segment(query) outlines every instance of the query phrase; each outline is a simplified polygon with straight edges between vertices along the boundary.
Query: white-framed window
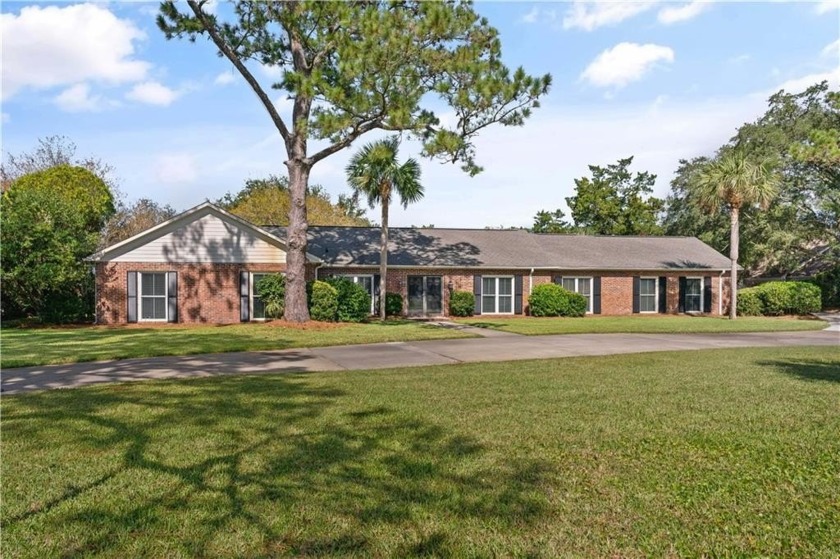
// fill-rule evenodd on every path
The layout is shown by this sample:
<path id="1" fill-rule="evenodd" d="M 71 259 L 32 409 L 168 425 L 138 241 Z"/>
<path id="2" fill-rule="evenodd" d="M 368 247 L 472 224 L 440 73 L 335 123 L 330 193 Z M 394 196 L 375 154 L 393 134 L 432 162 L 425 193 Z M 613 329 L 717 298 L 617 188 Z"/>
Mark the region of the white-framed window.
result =
<path id="1" fill-rule="evenodd" d="M 481 309 L 483 314 L 514 314 L 513 295 L 514 280 L 513 276 L 482 276 L 482 286 Z"/>
<path id="2" fill-rule="evenodd" d="M 687 277 L 685 283 L 685 291 L 684 295 L 685 307 L 685 312 L 702 312 L 704 307 L 704 281 L 702 277 Z"/>
<path id="3" fill-rule="evenodd" d="M 370 313 L 375 314 L 375 308 L 374 275 L 344 275 L 344 277 L 360 285 L 366 290 L 370 297 L 371 305 Z"/>
<path id="4" fill-rule="evenodd" d="M 642 313 L 654 313 L 658 312 L 658 278 L 640 277 L 639 302 L 639 311 Z"/>
<path id="5" fill-rule="evenodd" d="M 138 316 L 140 321 L 167 321 L 168 317 L 168 289 L 167 274 L 164 272 L 144 273 L 138 273 L 140 282 L 140 296 L 138 299 Z"/>
<path id="6" fill-rule="evenodd" d="M 250 282 L 251 280 L 250 290 L 251 298 L 250 303 L 251 307 L 250 312 L 251 320 L 261 321 L 266 319 L 265 304 L 256 289 L 260 280 L 271 274 L 268 273 L 251 273 Z"/>
<path id="7" fill-rule="evenodd" d="M 587 302 L 587 313 L 592 313 L 593 309 L 592 302 L 592 289 L 593 277 L 562 277 L 562 287 L 567 290 L 578 293 L 584 296 Z"/>

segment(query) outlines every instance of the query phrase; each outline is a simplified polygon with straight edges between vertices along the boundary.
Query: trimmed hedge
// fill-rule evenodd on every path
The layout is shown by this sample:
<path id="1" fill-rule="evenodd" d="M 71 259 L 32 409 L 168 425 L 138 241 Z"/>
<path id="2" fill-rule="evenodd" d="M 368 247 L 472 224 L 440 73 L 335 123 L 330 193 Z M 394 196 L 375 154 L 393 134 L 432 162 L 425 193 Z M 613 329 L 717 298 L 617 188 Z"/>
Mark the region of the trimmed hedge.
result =
<path id="1" fill-rule="evenodd" d="M 535 286 L 529 297 L 530 315 L 538 317 L 556 317 L 560 316 L 573 317 L 581 317 L 585 315 L 587 307 L 586 298 L 578 293 L 571 292 L 556 284 L 552 283 Z"/>
<path id="2" fill-rule="evenodd" d="M 310 307 L 310 316 L 313 320 L 330 322 L 336 319 L 338 307 L 338 292 L 336 288 L 324 281 L 316 281 L 311 284 Z"/>
<path id="3" fill-rule="evenodd" d="M 355 283 L 348 278 L 339 276 L 326 279 L 325 282 L 333 286 L 337 292 L 337 306 L 336 317 L 339 322 L 361 322 L 370 316 L 371 312 L 371 301 L 369 293 L 359 284 Z"/>
<path id="4" fill-rule="evenodd" d="M 819 311 L 821 307 L 821 291 L 819 287 L 813 284 L 805 282 L 786 281 L 781 282 L 769 282 L 750 288 L 739 290 L 737 307 L 738 313 L 744 316 L 758 316 L 803 315 Z"/>
<path id="5" fill-rule="evenodd" d="M 475 297 L 473 293 L 465 291 L 454 291 L 450 298 L 450 316 L 463 317 L 473 316 L 475 305 Z"/>
<path id="6" fill-rule="evenodd" d="M 403 297 L 397 293 L 386 293 L 385 301 L 386 315 L 391 316 L 399 316 L 403 314 Z"/>

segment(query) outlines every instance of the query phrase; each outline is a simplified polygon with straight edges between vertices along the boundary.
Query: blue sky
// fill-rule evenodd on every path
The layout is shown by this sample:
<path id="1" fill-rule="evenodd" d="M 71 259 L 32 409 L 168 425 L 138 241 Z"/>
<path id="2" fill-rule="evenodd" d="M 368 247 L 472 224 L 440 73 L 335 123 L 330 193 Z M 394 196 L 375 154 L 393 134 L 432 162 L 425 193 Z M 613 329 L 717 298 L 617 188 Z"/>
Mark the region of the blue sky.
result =
<path id="1" fill-rule="evenodd" d="M 813 2 L 649 2 L 478 3 L 475 8 L 500 30 L 506 63 L 534 74 L 551 73 L 555 82 L 543 105 L 522 128 L 490 128 L 477 140 L 478 160 L 486 171 L 472 179 L 456 166 L 422 161 L 426 198 L 408 209 L 393 208 L 392 224 L 470 227 L 530 225 L 537 210 L 565 207 L 564 198 L 573 194 L 573 179 L 586 174 L 588 164 L 605 165 L 634 154 L 634 168 L 658 174 L 657 195 L 664 196 L 679 159 L 710 153 L 727 140 L 739 125 L 762 114 L 768 95 L 781 88 L 795 92 L 823 79 L 840 83 L 840 0 L 821 0 Z M 126 199 L 146 197 L 184 209 L 242 187 L 244 180 L 284 172 L 282 142 L 252 92 L 207 42 L 166 41 L 154 24 L 157 3 L 119 2 L 89 4 L 4 2 L 2 9 L 3 62 L 2 75 L 2 147 L 4 154 L 31 150 L 39 137 L 62 134 L 76 142 L 80 155 L 95 155 L 113 165 Z M 334 197 L 347 190 L 342 169 L 355 148 L 377 136 L 370 136 L 315 166 L 312 182 L 322 183 Z M 268 84 L 273 74 L 271 69 L 259 69 L 256 74 Z M 402 155 L 411 155 L 418 147 L 406 142 Z M 278 108 L 285 110 L 289 104 L 277 95 Z M 213 8 L 223 15 L 228 9 L 221 3 Z"/>

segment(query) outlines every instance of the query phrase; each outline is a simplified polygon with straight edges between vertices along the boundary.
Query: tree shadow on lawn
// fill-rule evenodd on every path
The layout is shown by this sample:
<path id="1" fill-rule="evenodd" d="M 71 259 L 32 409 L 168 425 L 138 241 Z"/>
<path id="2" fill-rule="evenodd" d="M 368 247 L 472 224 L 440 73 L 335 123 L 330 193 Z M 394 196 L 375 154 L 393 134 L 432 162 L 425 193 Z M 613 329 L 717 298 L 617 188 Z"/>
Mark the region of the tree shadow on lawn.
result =
<path id="1" fill-rule="evenodd" d="M 36 489 L 35 504 L 8 494 L 6 488 L 25 485 L 26 468 L 11 468 L 4 454 L 5 471 L 3 524 L 7 539 L 3 549 L 13 555 L 39 554 L 38 544 L 46 538 L 59 542 L 62 557 L 107 552 L 114 555 L 144 548 L 150 555 L 171 553 L 175 549 L 189 556 L 222 555 L 280 555 L 383 554 L 375 535 L 385 533 L 399 549 L 397 555 L 424 554 L 450 555 L 459 543 L 458 522 L 474 520 L 498 526 L 521 526 L 536 522 L 547 509 L 542 488 L 551 468 L 540 460 L 486 460 L 487 449 L 476 440 L 390 408 L 360 402 L 343 391 L 310 382 L 304 375 L 287 375 L 267 377 L 222 378 L 165 384 L 121 385 L 92 390 L 54 391 L 30 395 L 4 407 L 3 425 L 6 442 L 37 441 L 62 447 L 60 464 L 27 463 L 29 468 L 53 468 L 56 483 Z M 86 480 L 59 472 L 71 464 L 88 475 Z M 103 462 L 84 463 L 108 453 L 110 457 Z M 132 487 L 130 502 L 124 492 Z"/>
<path id="2" fill-rule="evenodd" d="M 759 364 L 766 367 L 771 367 L 785 374 L 809 381 L 824 381 L 840 383 L 840 361 L 803 359 L 801 360 L 776 360 L 760 361 Z"/>

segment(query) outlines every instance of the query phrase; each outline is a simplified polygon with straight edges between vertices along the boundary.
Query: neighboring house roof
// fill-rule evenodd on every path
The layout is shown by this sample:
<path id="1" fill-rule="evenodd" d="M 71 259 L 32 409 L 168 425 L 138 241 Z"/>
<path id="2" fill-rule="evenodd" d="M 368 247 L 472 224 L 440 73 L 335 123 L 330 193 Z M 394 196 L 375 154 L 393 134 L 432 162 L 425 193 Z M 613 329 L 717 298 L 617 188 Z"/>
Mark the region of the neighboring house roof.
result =
<path id="1" fill-rule="evenodd" d="M 390 228 L 389 234 L 388 266 L 418 267 L 542 268 L 593 270 L 722 270 L 730 267 L 729 259 L 694 237 L 552 235 L 531 233 L 524 230 L 457 229 L 435 228 Z M 346 267 L 355 266 L 379 266 L 380 229 L 373 227 L 347 227 L 309 226 L 308 251 L 326 265 Z M 287 231 L 282 227 L 263 227 L 283 239 Z"/>
<path id="2" fill-rule="evenodd" d="M 209 202 L 205 202 L 143 232 L 94 253 L 86 260 L 97 261 L 128 260 L 178 262 L 246 262 L 261 257 L 273 261 L 280 259 L 285 262 L 286 245 L 285 240 L 241 218 L 223 210 Z M 309 261 L 318 261 L 310 253 Z M 216 230 L 211 232 L 210 226 L 214 226 Z"/>

